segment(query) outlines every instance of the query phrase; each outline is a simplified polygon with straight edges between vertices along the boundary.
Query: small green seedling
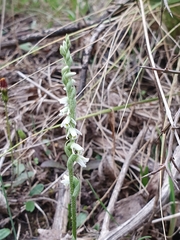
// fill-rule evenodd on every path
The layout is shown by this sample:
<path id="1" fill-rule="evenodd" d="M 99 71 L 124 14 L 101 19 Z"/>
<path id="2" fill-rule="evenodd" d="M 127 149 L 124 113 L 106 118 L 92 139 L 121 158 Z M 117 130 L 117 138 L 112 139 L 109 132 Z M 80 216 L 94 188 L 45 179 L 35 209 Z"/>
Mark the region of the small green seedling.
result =
<path id="1" fill-rule="evenodd" d="M 31 197 L 35 195 L 39 195 L 43 190 L 44 189 L 44 185 L 42 184 L 38 184 L 33 188 L 32 188 L 29 194 L 30 197 L 31 195 Z M 33 212 L 35 208 L 35 202 L 33 201 L 29 201 L 25 202 L 25 205 L 26 211 Z"/>
<path id="2" fill-rule="evenodd" d="M 149 177 L 145 177 L 149 172 L 149 170 L 147 166 L 143 169 L 140 165 L 140 174 L 142 181 L 143 186 L 146 187 L 147 183 L 148 185 Z"/>
<path id="3" fill-rule="evenodd" d="M 2 240 L 6 238 L 11 232 L 8 228 L 2 228 L 4 229 L 0 229 L 0 240 Z"/>

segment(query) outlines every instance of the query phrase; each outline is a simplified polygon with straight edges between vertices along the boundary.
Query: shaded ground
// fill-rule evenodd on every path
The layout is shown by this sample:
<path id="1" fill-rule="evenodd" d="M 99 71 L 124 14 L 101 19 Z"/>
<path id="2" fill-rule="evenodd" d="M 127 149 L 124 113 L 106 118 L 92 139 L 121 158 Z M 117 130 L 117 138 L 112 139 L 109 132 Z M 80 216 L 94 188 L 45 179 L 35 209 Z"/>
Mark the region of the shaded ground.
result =
<path id="1" fill-rule="evenodd" d="M 60 176 L 65 172 L 67 159 L 63 148 L 65 141 L 64 130 L 59 127 L 62 120 L 58 115 L 61 108 L 58 99 L 65 95 L 61 79 L 61 69 L 63 65 L 59 52 L 59 48 L 66 32 L 71 33 L 73 63 L 72 70 L 78 73 L 75 77 L 77 85 L 78 98 L 77 111 L 78 127 L 84 135 L 77 141 L 85 148 L 85 156 L 91 158 L 85 170 L 76 169 L 76 174 L 82 181 L 81 194 L 77 204 L 80 215 L 80 221 L 78 233 L 79 239 L 98 239 L 101 234 L 103 239 L 138 239 L 144 236 L 151 236 L 151 239 L 165 239 L 164 234 L 171 235 L 179 228 L 179 218 L 174 224 L 168 220 L 164 222 L 164 231 L 160 220 L 154 222 L 161 217 L 158 199 L 162 200 L 164 217 L 179 211 L 179 197 L 176 193 L 175 211 L 170 206 L 169 193 L 166 189 L 168 177 L 166 173 L 163 180 L 166 198 L 161 198 L 158 193 L 159 174 L 154 174 L 142 179 L 143 175 L 158 170 L 165 159 L 168 151 L 172 150 L 171 159 L 177 144 L 176 140 L 169 146 L 170 133 L 173 131 L 171 127 L 164 132 L 160 131 L 168 125 L 168 120 L 160 93 L 152 70 L 139 67 L 150 66 L 140 10 L 135 3 L 128 3 L 117 9 L 114 5 L 93 14 L 67 26 L 68 21 L 64 21 L 61 28 L 63 35 L 47 38 L 39 42 L 38 36 L 42 37 L 42 31 L 45 27 L 37 16 L 18 14 L 12 17 L 7 15 L 4 20 L 4 29 L 1 44 L 0 60 L 1 68 L 0 76 L 6 78 L 8 85 L 8 117 L 10 125 L 10 142 L 8 136 L 6 115 L 3 101 L 0 102 L 1 172 L 16 230 L 19 235 L 19 239 L 26 239 L 39 236 L 38 229 L 54 229 L 53 232 L 40 233 L 40 239 L 54 239 L 59 227 L 55 227 L 58 202 L 61 198 L 63 203 L 59 211 L 64 213 L 64 223 L 61 223 L 61 232 L 64 236 L 69 230 L 67 211 L 66 191 L 60 183 Z M 160 31 L 160 9 L 151 13 L 147 6 L 146 17 L 151 50 L 153 48 L 153 58 L 157 68 L 166 68 L 179 71 L 179 35 L 171 39 L 166 35 L 167 31 L 164 26 Z M 179 75 L 166 72 L 158 71 L 160 82 L 170 108 L 173 120 L 179 106 Z M 156 196 L 154 207 L 148 211 L 145 218 L 139 213 L 139 223 L 132 228 L 128 227 L 126 233 L 121 237 L 108 236 L 107 230 L 115 230 L 143 208 L 145 213 L 147 204 Z M 0 218 L 0 227 L 11 227 L 6 206 L 2 203 Z M 109 204 L 113 214 L 109 224 L 105 223 L 105 209 Z M 33 201 L 37 204 L 35 210 L 31 213 L 25 210 L 26 201 Z M 31 196 L 31 191 L 37 184 L 42 184 L 45 188 L 38 194 Z M 178 181 L 179 177 L 175 168 L 173 175 Z M 36 19 L 38 23 L 35 30 L 32 26 Z M 25 137 L 18 133 L 18 129 L 24 132 Z M 53 28 L 51 32 L 58 28 L 55 22 Z M 32 53 L 28 52 L 32 46 L 35 46 Z M 169 150 L 163 152 L 162 147 Z M 114 193 L 115 184 L 118 189 Z M 6 239 L 14 239 L 13 235 Z M 163 136 L 165 142 L 162 146 Z M 117 191 L 117 197 L 113 201 Z M 27 39 L 22 40 L 26 35 Z M 165 35 L 164 40 L 160 41 Z M 12 145 L 13 149 L 9 150 Z"/>

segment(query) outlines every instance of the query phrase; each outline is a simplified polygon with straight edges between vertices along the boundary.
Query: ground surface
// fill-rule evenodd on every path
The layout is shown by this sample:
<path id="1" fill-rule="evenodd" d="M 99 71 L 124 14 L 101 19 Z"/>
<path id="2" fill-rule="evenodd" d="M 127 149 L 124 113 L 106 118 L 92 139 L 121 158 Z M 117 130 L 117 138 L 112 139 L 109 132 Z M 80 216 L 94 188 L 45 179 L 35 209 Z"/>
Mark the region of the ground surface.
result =
<path id="1" fill-rule="evenodd" d="M 153 67 L 148 58 L 149 57 L 142 18 L 142 9 L 138 7 L 136 2 L 128 2 L 124 5 L 112 4 L 107 6 L 99 3 L 90 7 L 84 18 L 77 17 L 77 21 L 70 20 L 65 14 L 50 21 L 47 16 L 28 11 L 5 13 L 0 55 L 0 77 L 5 78 L 8 84 L 8 94 L 7 115 L 4 102 L 0 101 L 0 145 L 1 151 L 0 168 L 15 226 L 19 239 L 31 239 L 35 237 L 42 239 L 57 239 L 62 233 L 61 240 L 71 230 L 68 221 L 68 193 L 61 183 L 61 177 L 66 169 L 66 163 L 67 159 L 64 152 L 65 132 L 60 126 L 62 119 L 58 114 L 62 107 L 59 103 L 59 99 L 65 95 L 61 79 L 61 69 L 63 64 L 59 51 L 59 47 L 63 40 L 66 33 L 70 34 L 72 55 L 74 62 L 71 70 L 77 73 L 75 77 L 77 90 L 77 125 L 83 134 L 77 141 L 85 148 L 85 156 L 90 159 L 86 169 L 76 168 L 76 175 L 82 180 L 81 193 L 77 203 L 79 217 L 78 239 L 139 239 L 143 236 L 152 239 L 165 239 L 165 234 L 171 236 L 179 228 L 179 218 L 175 223 L 171 220 L 164 221 L 164 231 L 161 220 L 157 220 L 163 216 L 168 216 L 179 211 L 179 197 L 177 192 L 173 208 L 170 204 L 168 176 L 165 171 L 161 187 L 162 191 L 159 196 L 159 173 L 151 175 L 142 179 L 143 175 L 158 170 L 166 158 L 168 151 L 175 161 L 179 158 L 179 154 L 173 155 L 175 149 L 178 144 L 175 138 L 170 146 L 170 134 L 176 130 L 179 135 L 179 130 L 168 128 L 169 118 L 174 120 L 179 107 L 179 74 L 170 73 L 169 70 L 180 71 L 178 31 L 169 37 L 165 21 L 160 28 L 161 10 L 157 6 L 153 11 L 150 5 L 144 5 L 149 40 L 155 65 L 158 69 L 167 68 L 166 72 L 158 71 L 156 77 L 151 69 L 141 68 L 141 66 Z M 11 228 L 8 211 L 2 195 L 0 219 L 0 226 Z M 25 211 L 25 204 L 28 200 L 35 202 L 35 208 L 33 212 Z M 178 181 L 179 175 L 177 169 L 172 167 L 172 176 Z M 161 96 L 163 96 L 171 112 L 168 116 Z M 41 191 L 36 194 L 32 194 L 32 189 L 36 186 L 40 186 Z M 159 90 L 156 78 L 159 78 L 163 94 Z M 10 128 L 10 133 L 7 126 L 7 116 Z M 132 217 L 132 226 L 127 222 Z M 159 207 L 159 198 L 163 206 Z M 15 239 L 12 235 L 7 239 Z M 177 234 L 173 239 L 179 239 Z"/>

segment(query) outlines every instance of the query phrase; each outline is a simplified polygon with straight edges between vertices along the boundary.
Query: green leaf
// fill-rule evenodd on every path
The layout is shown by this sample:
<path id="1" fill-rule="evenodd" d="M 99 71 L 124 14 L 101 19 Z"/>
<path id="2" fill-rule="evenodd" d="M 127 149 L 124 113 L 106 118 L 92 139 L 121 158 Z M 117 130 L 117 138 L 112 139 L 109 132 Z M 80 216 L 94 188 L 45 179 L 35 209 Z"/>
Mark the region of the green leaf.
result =
<path id="1" fill-rule="evenodd" d="M 44 187 L 44 185 L 42 184 L 38 184 L 33 188 L 32 188 L 29 194 L 31 196 L 37 195 L 41 193 L 43 191 Z"/>
<path id="2" fill-rule="evenodd" d="M 76 20 L 75 19 L 75 13 L 74 12 L 70 10 L 66 10 L 66 11 L 68 14 L 68 18 L 72 21 Z"/>
<path id="3" fill-rule="evenodd" d="M 148 184 L 149 178 L 150 177 L 143 177 L 149 173 L 149 170 L 147 166 L 146 166 L 144 170 L 143 170 L 141 166 L 140 167 L 140 174 L 142 178 L 142 182 L 143 186 L 146 186 Z"/>
<path id="4" fill-rule="evenodd" d="M 143 237 L 138 239 L 138 240 L 142 240 L 151 239 L 153 237 L 149 236 L 145 236 Z"/>
<path id="5" fill-rule="evenodd" d="M 51 152 L 48 148 L 46 151 L 46 155 L 49 156 L 51 155 Z"/>
<path id="6" fill-rule="evenodd" d="M 36 156 L 34 159 L 34 164 L 36 164 L 36 166 L 39 162 L 39 160 Z"/>
<path id="7" fill-rule="evenodd" d="M 0 240 L 4 239 L 12 232 L 7 228 L 2 228 L 4 229 L 0 229 Z"/>
<path id="8" fill-rule="evenodd" d="M 14 167 L 14 174 L 16 175 L 20 175 L 23 171 L 24 173 L 25 168 L 24 164 L 20 163 L 18 164 Z"/>
<path id="9" fill-rule="evenodd" d="M 175 191 L 173 182 L 171 178 L 169 176 L 169 182 L 170 194 L 171 208 L 171 213 L 174 214 L 175 214 L 176 210 L 175 197 Z"/>
<path id="10" fill-rule="evenodd" d="M 20 185 L 25 182 L 25 181 L 30 179 L 31 178 L 35 175 L 35 173 L 31 171 L 27 171 L 29 172 L 24 172 L 19 175 L 13 183 L 12 186 L 15 187 Z"/>
<path id="11" fill-rule="evenodd" d="M 26 210 L 30 212 L 33 212 L 35 208 L 35 206 L 34 201 L 27 201 L 25 204 Z"/>
<path id="12" fill-rule="evenodd" d="M 95 156 L 96 161 L 97 160 L 102 160 L 102 156 L 98 154 Z"/>
<path id="13" fill-rule="evenodd" d="M 42 143 L 43 141 L 44 145 L 45 143 L 47 147 L 48 145 L 49 147 L 50 143 L 49 139 L 43 139 Z"/>
<path id="14" fill-rule="evenodd" d="M 18 135 L 20 139 L 24 140 L 26 137 L 26 135 L 22 129 L 18 129 L 17 132 Z"/>
<path id="15" fill-rule="evenodd" d="M 95 231 L 100 231 L 100 225 L 98 223 L 94 225 L 93 229 L 97 230 Z"/>
<path id="16" fill-rule="evenodd" d="M 29 42 L 25 43 L 19 45 L 20 49 L 26 52 L 27 52 L 34 46 Z"/>
<path id="17" fill-rule="evenodd" d="M 83 224 L 87 217 L 87 214 L 82 212 L 83 213 L 80 213 L 77 217 L 77 228 Z"/>

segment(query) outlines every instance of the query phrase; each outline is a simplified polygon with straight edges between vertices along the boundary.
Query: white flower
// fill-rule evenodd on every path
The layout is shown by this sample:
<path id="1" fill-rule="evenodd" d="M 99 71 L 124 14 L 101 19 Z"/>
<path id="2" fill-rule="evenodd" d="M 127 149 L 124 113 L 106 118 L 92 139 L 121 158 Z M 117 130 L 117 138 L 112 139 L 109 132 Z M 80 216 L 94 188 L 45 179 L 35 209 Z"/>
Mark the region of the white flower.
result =
<path id="1" fill-rule="evenodd" d="M 77 163 L 82 167 L 86 167 L 86 164 L 89 160 L 89 158 L 86 158 L 81 155 L 78 155 L 78 159 L 77 157 L 76 162 Z"/>
<path id="2" fill-rule="evenodd" d="M 80 145 L 76 143 L 72 143 L 71 146 L 72 152 L 73 154 L 77 154 L 77 153 L 81 155 L 82 155 L 82 154 L 84 150 Z"/>
<path id="3" fill-rule="evenodd" d="M 82 135 L 80 131 L 72 127 L 71 126 L 68 130 L 66 137 L 67 138 L 68 138 L 70 134 L 73 139 L 77 139 L 78 135 Z"/>
<path id="4" fill-rule="evenodd" d="M 68 97 L 64 97 L 60 99 L 59 100 L 60 104 L 62 104 L 66 106 L 68 105 Z"/>
<path id="5" fill-rule="evenodd" d="M 70 120 L 71 122 L 71 117 L 69 115 L 67 116 L 66 117 L 62 122 L 61 125 L 62 129 L 64 126 L 64 128 L 68 128 L 69 126 Z"/>
<path id="6" fill-rule="evenodd" d="M 61 183 L 64 184 L 65 187 L 68 187 L 69 185 L 69 176 L 66 174 L 63 175 L 63 180 L 61 180 Z"/>
<path id="7" fill-rule="evenodd" d="M 70 111 L 69 106 L 65 106 L 64 108 L 60 110 L 59 116 L 63 116 L 71 114 L 70 113 Z"/>
<path id="8" fill-rule="evenodd" d="M 65 119 L 62 121 L 61 126 L 62 127 L 66 128 L 66 129 L 70 127 L 71 123 L 74 125 L 76 125 L 76 121 L 72 118 L 71 119 L 70 115 L 67 115 Z"/>

